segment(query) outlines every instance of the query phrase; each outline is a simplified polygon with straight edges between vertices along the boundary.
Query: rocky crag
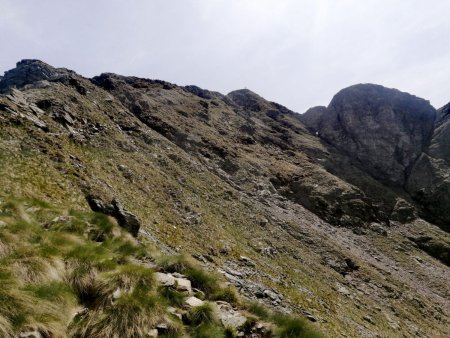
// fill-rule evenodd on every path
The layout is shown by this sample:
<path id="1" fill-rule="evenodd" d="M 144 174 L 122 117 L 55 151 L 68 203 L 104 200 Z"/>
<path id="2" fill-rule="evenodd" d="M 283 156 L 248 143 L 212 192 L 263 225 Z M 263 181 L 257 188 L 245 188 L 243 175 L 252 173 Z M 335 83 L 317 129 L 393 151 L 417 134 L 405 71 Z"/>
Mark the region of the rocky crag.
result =
<path id="1" fill-rule="evenodd" d="M 249 90 L 238 90 L 225 95 L 192 86 L 183 87 L 162 81 L 108 74 L 86 79 L 67 69 L 55 68 L 37 60 L 23 60 L 0 79 L 0 198 L 34 198 L 51 202 L 59 207 L 99 211 L 116 218 L 117 222 L 139 239 L 151 240 L 165 252 L 183 252 L 193 255 L 205 268 L 220 273 L 245 296 L 284 312 L 296 313 L 308 318 L 327 336 L 449 336 L 450 291 L 449 278 L 450 237 L 449 232 L 450 185 L 449 105 L 436 111 L 426 100 L 396 90 L 368 84 L 352 86 L 338 93 L 327 107 L 314 107 L 301 116 L 276 103 L 267 101 Z"/>

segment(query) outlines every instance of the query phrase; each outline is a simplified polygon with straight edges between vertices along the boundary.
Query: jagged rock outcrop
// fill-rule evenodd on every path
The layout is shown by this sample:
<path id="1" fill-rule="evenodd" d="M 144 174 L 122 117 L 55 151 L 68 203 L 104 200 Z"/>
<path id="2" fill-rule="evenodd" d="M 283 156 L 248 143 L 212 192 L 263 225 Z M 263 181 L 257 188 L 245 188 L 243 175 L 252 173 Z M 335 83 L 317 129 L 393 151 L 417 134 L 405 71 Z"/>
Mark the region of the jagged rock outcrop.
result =
<path id="1" fill-rule="evenodd" d="M 407 189 L 411 195 L 422 207 L 422 212 L 425 217 L 439 224 L 448 231 L 450 231 L 450 192 L 450 104 L 449 104 L 438 110 L 438 119 L 436 123 L 432 139 L 428 148 L 420 157 L 413 166 L 407 182 Z"/>
<path id="2" fill-rule="evenodd" d="M 17 63 L 15 68 L 5 72 L 4 77 L 0 81 L 0 92 L 3 92 L 10 88 L 19 88 L 39 81 L 55 79 L 62 76 L 67 75 L 71 72 L 66 69 L 57 69 L 39 60 L 32 60 L 26 59 Z"/>
<path id="3" fill-rule="evenodd" d="M 110 203 L 106 203 L 98 197 L 89 193 L 86 197 L 88 203 L 92 210 L 96 212 L 100 212 L 113 217 L 116 218 L 119 225 L 131 233 L 135 238 L 138 234 L 139 230 L 141 226 L 137 216 L 128 211 L 124 209 L 122 205 L 118 200 L 114 198 Z"/>
<path id="4" fill-rule="evenodd" d="M 376 85 L 368 84 L 360 84 L 341 90 L 332 100 L 326 110 L 320 109 L 318 121 L 309 115 L 318 113 L 316 109 L 301 120 L 306 124 L 323 139 L 356 161 L 358 166 L 363 169 L 375 178 L 385 183 L 400 186 L 405 184 L 408 171 L 428 144 L 432 133 L 436 114 L 435 109 L 426 101 L 406 93 Z"/>
<path id="5" fill-rule="evenodd" d="M 16 88 L 19 89 L 25 86 L 32 86 L 39 82 L 43 86 L 45 86 L 45 81 L 56 82 L 60 82 L 75 87 L 80 94 L 86 94 L 86 89 L 78 79 L 78 75 L 74 72 L 65 68 L 56 68 L 51 66 L 46 63 L 39 60 L 30 59 L 26 59 L 17 63 L 15 68 L 5 72 L 4 76 L 0 80 L 0 93 L 5 92 L 12 88 Z"/>

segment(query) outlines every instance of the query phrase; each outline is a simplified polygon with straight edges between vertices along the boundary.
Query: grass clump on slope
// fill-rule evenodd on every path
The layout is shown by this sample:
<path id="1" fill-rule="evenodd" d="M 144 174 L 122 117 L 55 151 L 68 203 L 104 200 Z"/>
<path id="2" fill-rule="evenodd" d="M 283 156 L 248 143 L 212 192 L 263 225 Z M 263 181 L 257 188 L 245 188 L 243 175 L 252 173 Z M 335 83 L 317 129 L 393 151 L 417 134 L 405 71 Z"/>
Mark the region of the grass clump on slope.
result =
<path id="1" fill-rule="evenodd" d="M 228 337 L 234 335 L 234 331 L 224 327 L 218 319 L 217 309 L 213 301 L 226 301 L 245 312 L 253 309 L 241 301 L 235 289 L 222 284 L 219 277 L 200 268 L 191 257 L 182 256 L 156 256 L 154 248 L 140 243 L 116 224 L 111 218 L 98 213 L 60 210 L 42 202 L 30 200 L 17 200 L 10 202 L 0 202 L 0 298 L 0 337 L 17 337 L 28 331 L 37 331 L 44 337 L 54 338 L 71 336 L 76 338 L 127 337 L 145 337 L 162 324 L 164 329 L 159 336 L 174 337 Z M 147 261 L 157 261 L 159 270 L 169 273 L 179 272 L 191 281 L 193 287 L 202 291 L 205 299 L 204 305 L 192 308 L 181 320 L 168 311 L 170 307 L 183 311 L 185 299 L 188 295 L 173 288 L 164 287 L 156 283 L 153 269 L 148 267 Z M 257 310 L 259 319 L 273 322 L 277 327 L 274 337 L 305 337 L 306 325 L 289 317 L 276 317 L 271 314 L 263 315 L 265 310 Z"/>

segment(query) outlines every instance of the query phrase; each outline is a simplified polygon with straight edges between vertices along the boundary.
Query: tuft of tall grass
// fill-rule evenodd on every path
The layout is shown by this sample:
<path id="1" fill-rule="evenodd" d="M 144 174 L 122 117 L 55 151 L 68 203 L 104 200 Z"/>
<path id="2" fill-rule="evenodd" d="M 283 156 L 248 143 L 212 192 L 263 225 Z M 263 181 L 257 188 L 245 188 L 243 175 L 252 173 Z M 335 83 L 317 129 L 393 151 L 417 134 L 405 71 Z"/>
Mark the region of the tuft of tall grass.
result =
<path id="1" fill-rule="evenodd" d="M 71 333 L 74 337 L 81 338 L 97 338 L 110 337 L 114 338 L 131 337 L 145 337 L 149 330 L 157 325 L 161 320 L 163 316 L 163 309 L 159 304 L 158 298 L 153 294 L 144 292 L 140 290 L 135 290 L 134 292 L 123 295 L 112 304 L 88 312 L 84 317 L 75 319 L 70 328 Z"/>
<path id="2" fill-rule="evenodd" d="M 173 255 L 175 256 L 168 255 L 164 255 L 160 257 L 159 258 L 157 262 L 159 266 L 163 271 L 171 273 L 177 272 L 180 273 L 185 273 L 185 271 L 193 265 L 193 261 L 192 263 L 185 255 Z"/>
<path id="3" fill-rule="evenodd" d="M 237 305 L 241 302 L 240 301 L 238 293 L 235 288 L 231 287 L 232 286 L 228 286 L 224 288 L 220 288 L 216 290 L 212 293 L 211 298 L 214 300 L 218 300 L 227 302 L 231 304 Z"/>
<path id="4" fill-rule="evenodd" d="M 192 337 L 197 338 L 224 338 L 226 337 L 223 328 L 217 325 L 209 323 L 205 323 L 207 324 L 202 324 L 194 328 L 192 332 Z"/>
<path id="5" fill-rule="evenodd" d="M 171 306 L 178 307 L 182 307 L 184 303 L 186 296 L 182 293 L 170 287 L 161 286 L 157 289 L 161 297 Z"/>
<path id="6" fill-rule="evenodd" d="M 281 314 L 278 314 L 272 317 L 278 327 L 277 334 L 280 338 L 319 338 L 324 337 L 311 327 L 304 319 L 300 318 Z"/>
<path id="7" fill-rule="evenodd" d="M 131 264 L 127 264 L 118 267 L 116 270 L 100 274 L 94 283 L 93 289 L 94 287 L 99 304 L 106 304 L 111 298 L 115 291 L 120 291 L 120 296 L 136 292 L 142 293 L 151 292 L 155 284 L 153 271 L 145 267 Z"/>
<path id="8" fill-rule="evenodd" d="M 265 306 L 260 303 L 253 301 L 246 303 L 246 310 L 264 320 L 268 320 L 270 316 L 271 315 L 269 311 Z"/>
<path id="9" fill-rule="evenodd" d="M 189 322 L 191 325 L 210 324 L 214 324 L 218 322 L 218 321 L 214 307 L 211 303 L 205 302 L 204 304 L 199 306 L 193 307 L 190 311 L 188 315 Z"/>

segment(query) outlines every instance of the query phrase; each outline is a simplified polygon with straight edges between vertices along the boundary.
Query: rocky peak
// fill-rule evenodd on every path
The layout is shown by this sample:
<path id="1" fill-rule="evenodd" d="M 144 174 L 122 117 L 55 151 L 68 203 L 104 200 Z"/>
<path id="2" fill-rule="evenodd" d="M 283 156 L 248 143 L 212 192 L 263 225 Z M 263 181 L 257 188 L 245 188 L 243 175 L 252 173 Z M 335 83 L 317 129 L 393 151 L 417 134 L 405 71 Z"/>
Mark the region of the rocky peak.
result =
<path id="1" fill-rule="evenodd" d="M 17 63 L 15 68 L 5 72 L 3 78 L 0 78 L 0 92 L 4 92 L 11 88 L 19 88 L 43 80 L 53 80 L 65 75 L 71 74 L 74 72 L 61 68 L 55 68 L 42 61 L 34 59 L 25 59 L 18 62 Z"/>
<path id="2" fill-rule="evenodd" d="M 427 101 L 407 93 L 377 85 L 369 84 L 359 84 L 344 89 L 334 96 L 326 111 L 320 110 L 320 117 L 316 119 L 311 119 L 311 111 L 302 121 L 311 128 L 315 127 L 319 136 L 358 162 L 360 167 L 370 173 L 373 177 L 386 183 L 400 186 L 404 185 L 408 170 L 424 149 L 428 143 L 432 134 L 437 111 Z"/>
<path id="3" fill-rule="evenodd" d="M 235 104 L 251 111 L 258 112 L 263 110 L 263 103 L 264 99 L 257 94 L 247 89 L 236 90 L 231 92 L 227 95 Z"/>

